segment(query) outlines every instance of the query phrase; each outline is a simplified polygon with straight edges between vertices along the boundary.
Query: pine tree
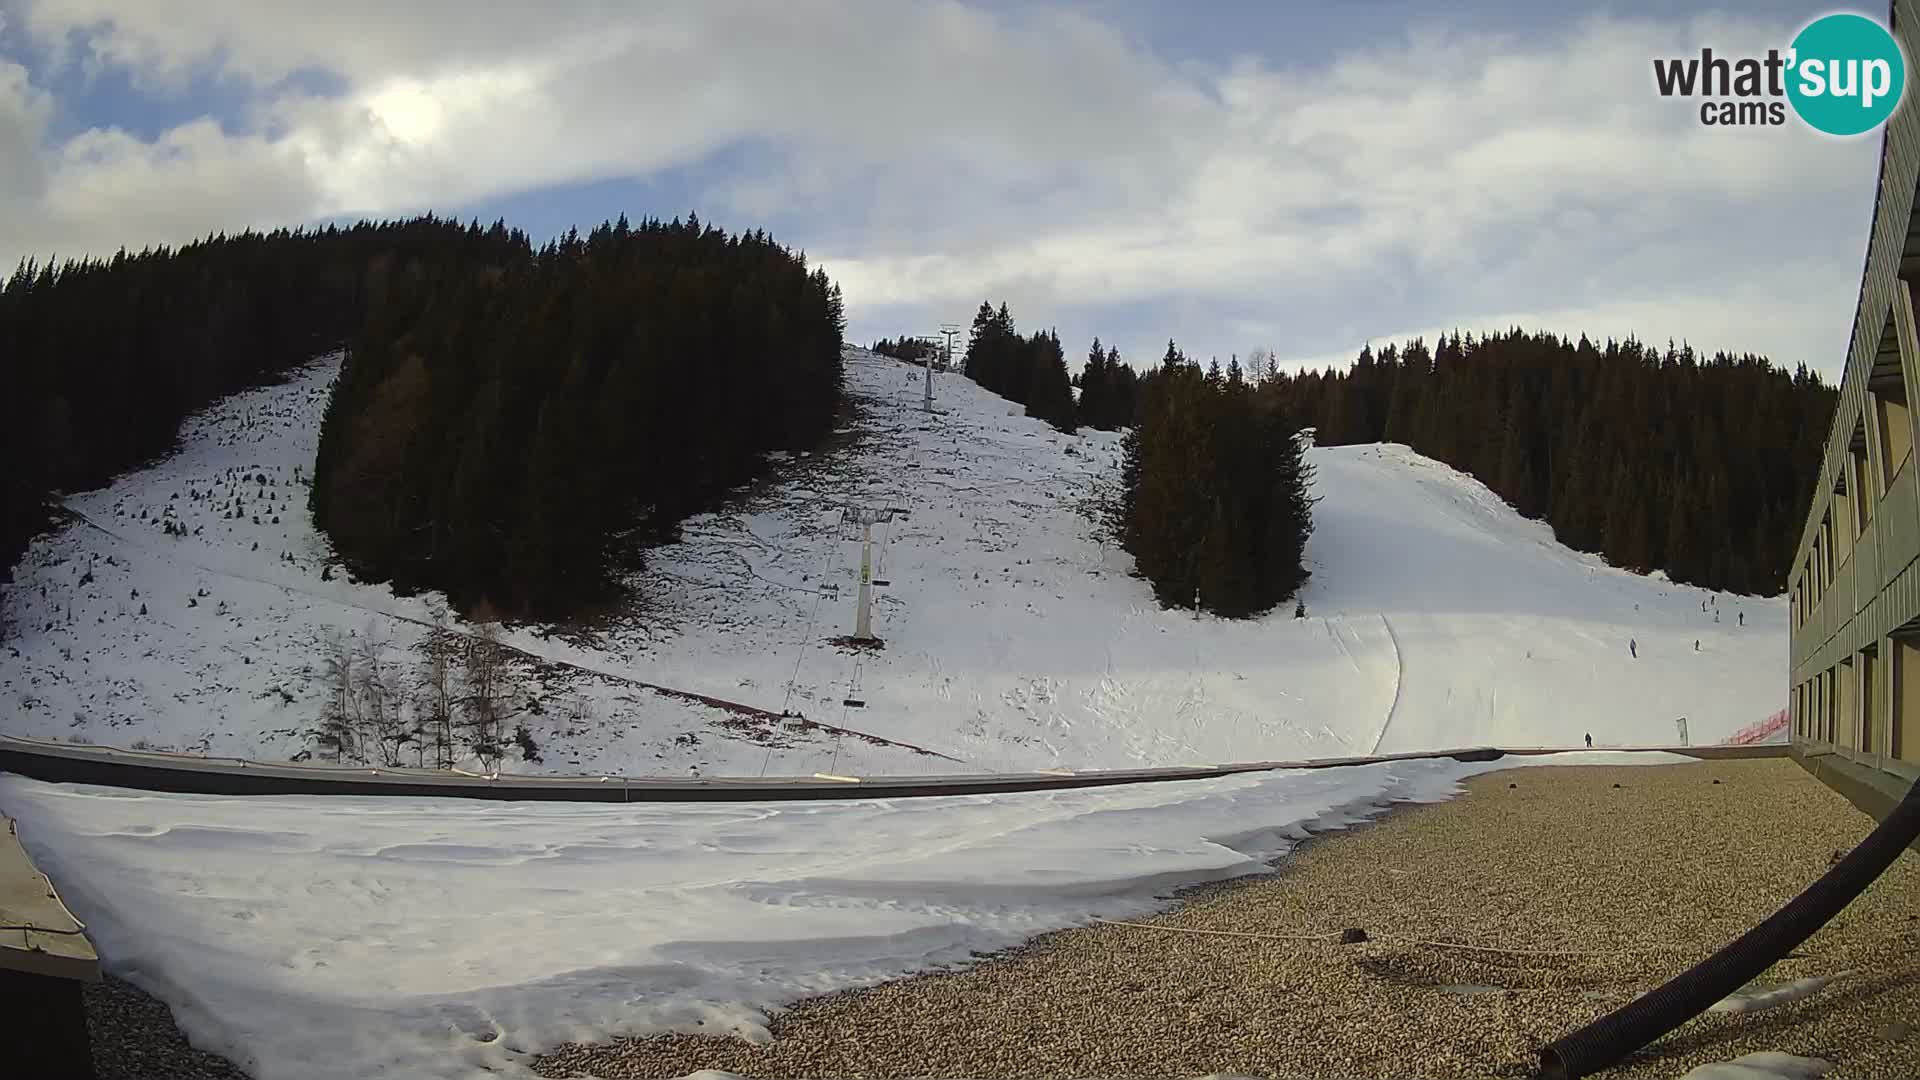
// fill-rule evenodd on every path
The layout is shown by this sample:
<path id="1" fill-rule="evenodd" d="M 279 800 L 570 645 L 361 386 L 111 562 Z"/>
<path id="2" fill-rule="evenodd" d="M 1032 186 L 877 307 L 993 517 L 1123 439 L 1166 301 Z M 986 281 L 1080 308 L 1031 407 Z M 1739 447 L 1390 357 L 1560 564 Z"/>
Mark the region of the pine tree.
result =
<path id="1" fill-rule="evenodd" d="M 1116 388 L 1107 367 L 1107 356 L 1097 335 L 1093 341 L 1079 377 L 1080 394 L 1077 406 L 1077 414 L 1080 422 L 1088 426 L 1104 430 L 1112 430 L 1115 426 Z"/>
<path id="2" fill-rule="evenodd" d="M 1030 371 L 1027 383 L 1027 415 L 1045 420 L 1060 430 L 1070 433 L 1075 430 L 1075 409 L 1071 386 L 1060 341 L 1054 332 L 1035 333 L 1027 343 Z"/>
<path id="3" fill-rule="evenodd" d="M 1114 427 L 1132 426 L 1136 421 L 1136 414 L 1138 394 L 1138 376 L 1133 367 L 1123 362 L 1117 349 L 1109 347 L 1106 368 L 1111 381 L 1112 403 L 1109 419 Z"/>
<path id="4" fill-rule="evenodd" d="M 1197 595 L 1202 607 L 1225 618 L 1239 618 L 1257 611 L 1259 592 L 1251 561 L 1252 551 L 1232 492 L 1214 496 L 1205 532 L 1198 550 Z"/>
<path id="5" fill-rule="evenodd" d="M 1305 465 L 1299 430 L 1286 421 L 1286 385 L 1276 378 L 1254 388 L 1230 368 L 1217 379 L 1190 363 L 1171 342 L 1161 366 L 1141 381 L 1137 424 L 1123 440 L 1122 542 L 1164 606 L 1185 607 L 1194 604 L 1228 618 L 1258 614 L 1297 594 L 1305 579 L 1304 546 L 1311 529 L 1310 471 Z"/>
<path id="6" fill-rule="evenodd" d="M 983 301 L 972 323 L 967 347 L 962 359 L 962 373 L 969 379 L 986 386 L 986 368 L 989 362 L 987 355 L 994 337 L 995 315 L 990 303 Z"/>

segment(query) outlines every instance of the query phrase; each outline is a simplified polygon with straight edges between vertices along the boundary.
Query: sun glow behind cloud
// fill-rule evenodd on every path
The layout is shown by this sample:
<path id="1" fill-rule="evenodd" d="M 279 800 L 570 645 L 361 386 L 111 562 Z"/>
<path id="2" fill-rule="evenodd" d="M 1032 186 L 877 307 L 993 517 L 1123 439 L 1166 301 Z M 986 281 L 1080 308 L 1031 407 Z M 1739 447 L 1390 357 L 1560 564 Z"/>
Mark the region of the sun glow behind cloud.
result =
<path id="1" fill-rule="evenodd" d="M 389 135 L 402 143 L 416 145 L 428 143 L 445 128 L 445 110 L 440 100 L 425 83 L 415 80 L 405 79 L 395 81 L 365 97 L 366 106 Z"/>
<path id="2" fill-rule="evenodd" d="M 583 226 L 613 213 L 700 214 L 735 229 L 781 221 L 780 237 L 828 267 L 847 290 L 855 337 L 922 331 L 969 315 L 982 298 L 1007 299 L 1023 322 L 1056 323 L 1069 342 L 1099 333 L 1146 361 L 1173 335 L 1199 356 L 1269 346 L 1285 357 L 1337 355 L 1407 327 L 1474 324 L 1515 312 L 1591 320 L 1554 331 L 1692 338 L 1700 347 L 1749 349 L 1833 369 L 1845 340 L 1872 197 L 1875 146 L 1835 143 L 1796 131 L 1711 132 L 1650 92 L 1648 59 L 1708 42 L 1727 48 L 1770 40 L 1795 24 L 1734 17 L 1570 20 L 1531 39 L 1416 26 L 1335 56 L 1236 55 L 1170 65 L 1145 41 L 1084 12 L 1034 7 L 994 13 L 952 1 L 854 0 L 834 5 L 558 3 L 538 17 L 431 0 L 401 8 L 354 0 L 324 6 L 203 0 L 146 8 L 95 0 L 0 0 L 13 27 L 50 46 L 39 70 L 0 63 L 0 150 L 21 146 L 0 169 L 0 260 L 178 241 L 209 231 L 342 215 L 450 212 L 487 200 L 626 177 L 685 176 L 689 197 L 681 206 L 579 206 Z M 197 121 L 140 139 L 103 118 L 73 137 L 47 142 L 47 67 L 68 64 L 122 65 L 155 91 L 205 66 L 260 89 L 244 122 Z M 306 92 L 275 81 L 320 64 L 342 83 L 340 94 Z"/>

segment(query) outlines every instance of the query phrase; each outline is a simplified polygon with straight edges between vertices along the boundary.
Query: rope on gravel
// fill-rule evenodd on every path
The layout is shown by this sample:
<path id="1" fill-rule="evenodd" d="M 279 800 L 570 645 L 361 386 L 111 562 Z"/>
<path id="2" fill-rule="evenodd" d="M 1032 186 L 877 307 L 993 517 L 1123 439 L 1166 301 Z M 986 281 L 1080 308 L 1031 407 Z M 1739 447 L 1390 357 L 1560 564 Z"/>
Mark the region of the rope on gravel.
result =
<path id="1" fill-rule="evenodd" d="M 1190 934 L 1273 940 L 1306 941 L 1321 941 L 1339 937 L 1339 932 L 1308 934 L 1279 934 L 1180 927 L 1095 918 L 1094 922 L 1109 925 Z"/>
<path id="2" fill-rule="evenodd" d="M 1634 949 L 1592 950 L 1557 950 L 1523 949 L 1395 937 L 1369 934 L 1367 940 L 1392 944 L 1518 955 L 1547 956 L 1613 956 L 1683 950 L 1681 946 L 1665 945 Z M 1341 938 L 1341 931 L 1306 934 L 1284 934 L 1193 928 L 1095 918 L 1096 923 L 1168 932 L 1253 939 L 1296 941 L 1332 941 Z"/>

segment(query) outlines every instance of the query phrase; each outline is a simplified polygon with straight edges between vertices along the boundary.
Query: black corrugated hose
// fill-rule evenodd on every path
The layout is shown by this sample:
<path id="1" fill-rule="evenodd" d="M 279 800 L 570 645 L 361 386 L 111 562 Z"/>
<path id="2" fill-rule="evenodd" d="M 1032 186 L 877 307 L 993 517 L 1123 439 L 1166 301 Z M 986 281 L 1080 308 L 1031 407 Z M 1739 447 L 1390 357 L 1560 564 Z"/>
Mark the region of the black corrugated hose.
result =
<path id="1" fill-rule="evenodd" d="M 1872 833 L 1830 870 L 1771 917 L 1707 959 L 1654 990 L 1547 1046 L 1541 1051 L 1540 1080 L 1575 1080 L 1608 1068 L 1692 1018 L 1754 979 L 1828 922 L 1883 873 L 1920 834 L 1920 782 Z"/>

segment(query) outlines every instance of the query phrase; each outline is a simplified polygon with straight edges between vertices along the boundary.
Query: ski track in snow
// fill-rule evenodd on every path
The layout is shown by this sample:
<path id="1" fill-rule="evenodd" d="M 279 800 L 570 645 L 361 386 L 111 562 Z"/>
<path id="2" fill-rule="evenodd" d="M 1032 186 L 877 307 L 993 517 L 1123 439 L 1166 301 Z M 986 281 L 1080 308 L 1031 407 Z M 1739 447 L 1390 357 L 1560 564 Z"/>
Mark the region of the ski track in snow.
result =
<path id="1" fill-rule="evenodd" d="M 930 773 L 969 769 L 1101 768 L 1327 756 L 1486 744 L 1573 745 L 1588 731 L 1602 747 L 1670 743 L 1681 715 L 1701 742 L 1720 739 L 1780 708 L 1787 636 L 1784 601 L 1718 595 L 1620 571 L 1558 545 L 1545 525 L 1520 518 L 1475 480 L 1396 445 L 1314 449 L 1318 503 L 1303 621 L 1286 605 L 1258 620 L 1236 622 L 1159 609 L 1123 551 L 1103 543 L 1078 507 L 1117 472 L 1118 435 L 1062 435 L 953 373 L 936 374 L 936 415 L 920 411 L 919 369 L 849 348 L 846 447 L 779 458 L 768 482 L 685 524 L 683 542 L 654 550 L 638 580 L 649 609 L 572 638 L 515 628 L 507 642 L 564 669 L 524 675 L 518 715 L 543 749 L 544 763 L 509 762 L 509 771 L 650 774 Z M 331 554 L 306 513 L 306 485 L 334 361 L 319 360 L 282 384 L 241 393 L 186 421 L 178 453 L 67 503 L 87 520 L 35 542 L 3 596 L 13 636 L 0 656 L 0 705 L 7 733 L 277 760 L 304 750 L 325 696 L 320 652 L 329 632 L 385 636 L 398 655 L 421 635 L 435 599 L 321 574 Z M 844 501 L 908 511 L 875 530 L 875 557 L 890 585 L 876 588 L 872 623 L 886 650 L 861 659 L 828 641 L 851 630 L 861 546 L 839 539 L 835 508 Z M 923 746 L 965 764 L 813 732 L 779 730 L 771 747 L 716 709 L 648 691 L 635 681 L 706 695 Z M 162 517 L 182 521 L 195 536 L 164 535 Z"/>
<path id="2" fill-rule="evenodd" d="M 1394 664 L 1394 683 L 1393 696 L 1378 734 L 1369 753 L 1376 755 L 1380 753 L 1380 747 L 1384 742 L 1393 722 L 1394 715 L 1398 708 L 1404 677 L 1404 668 L 1398 643 L 1387 615 L 1383 613 L 1380 617 L 1383 628 L 1386 632 L 1388 641 L 1393 650 Z"/>

